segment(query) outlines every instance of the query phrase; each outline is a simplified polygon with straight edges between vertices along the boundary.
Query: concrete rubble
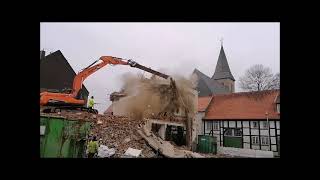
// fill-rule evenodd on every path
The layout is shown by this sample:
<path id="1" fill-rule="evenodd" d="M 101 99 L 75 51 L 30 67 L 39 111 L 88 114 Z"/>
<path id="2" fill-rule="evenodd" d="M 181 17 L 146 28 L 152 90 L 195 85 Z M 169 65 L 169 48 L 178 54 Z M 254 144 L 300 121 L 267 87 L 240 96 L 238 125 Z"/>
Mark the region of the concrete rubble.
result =
<path id="1" fill-rule="evenodd" d="M 110 150 L 107 146 L 101 145 L 99 147 L 97 156 L 101 158 L 107 158 L 113 156 L 115 154 L 115 150 L 114 148 L 110 148 Z"/>
<path id="2" fill-rule="evenodd" d="M 205 157 L 199 154 L 185 149 L 179 148 L 175 146 L 168 141 L 166 141 L 162 140 L 162 139 L 146 129 L 144 126 L 143 128 L 142 128 L 138 130 L 139 135 L 143 137 L 151 147 L 165 157 L 170 158 L 198 158 Z"/>
<path id="3" fill-rule="evenodd" d="M 111 148 L 115 148 L 116 150 L 114 157 L 121 157 L 127 150 L 129 148 L 137 149 L 142 150 L 143 157 L 151 157 L 155 156 L 151 147 L 149 147 L 139 134 L 136 131 L 139 124 L 143 123 L 142 121 L 132 120 L 126 117 L 121 117 L 110 115 L 98 115 L 99 120 L 101 123 L 95 123 L 99 121 L 95 121 L 94 122 L 91 129 L 91 135 L 97 136 L 97 139 L 103 139 L 100 143 L 107 146 Z"/>
<path id="4" fill-rule="evenodd" d="M 135 158 L 140 157 L 142 150 L 135 149 L 131 148 L 128 148 L 126 152 L 125 152 L 123 157 L 128 157 L 129 158 L 134 157 Z"/>

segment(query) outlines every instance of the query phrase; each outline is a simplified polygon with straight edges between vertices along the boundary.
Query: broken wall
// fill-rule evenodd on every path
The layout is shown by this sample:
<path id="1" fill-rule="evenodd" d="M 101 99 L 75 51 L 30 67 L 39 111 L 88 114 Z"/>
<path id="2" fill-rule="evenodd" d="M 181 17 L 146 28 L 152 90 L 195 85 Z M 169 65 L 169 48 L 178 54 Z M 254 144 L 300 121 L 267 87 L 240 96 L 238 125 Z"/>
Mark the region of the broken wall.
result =
<path id="1" fill-rule="evenodd" d="M 197 109 L 197 104 L 198 94 L 191 79 L 187 79 L 178 75 L 172 79 L 165 79 L 154 77 L 152 79 L 148 79 L 140 76 L 140 77 L 127 73 L 122 78 L 124 84 L 122 88 L 123 92 L 127 96 L 122 98 L 118 101 L 114 102 L 113 111 L 115 115 L 129 116 L 133 119 L 141 120 L 145 118 L 161 119 L 166 120 L 170 119 L 170 121 L 178 117 L 183 117 L 187 132 L 187 146 L 190 147 L 192 141 L 195 133 L 192 126 Z"/>

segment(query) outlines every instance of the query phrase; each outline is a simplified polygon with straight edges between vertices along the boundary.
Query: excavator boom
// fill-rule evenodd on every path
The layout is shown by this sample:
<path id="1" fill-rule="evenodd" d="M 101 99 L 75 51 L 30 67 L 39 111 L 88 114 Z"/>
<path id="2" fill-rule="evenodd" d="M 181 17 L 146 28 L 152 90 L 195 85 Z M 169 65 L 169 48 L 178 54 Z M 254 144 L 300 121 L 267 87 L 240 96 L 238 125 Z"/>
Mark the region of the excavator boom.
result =
<path id="1" fill-rule="evenodd" d="M 103 67 L 109 64 L 116 65 L 129 65 L 132 67 L 138 68 L 156 75 L 166 79 L 170 76 L 166 75 L 141 65 L 131 60 L 127 60 L 120 58 L 109 56 L 102 56 L 97 60 L 95 61 L 87 67 L 81 70 L 75 77 L 73 83 L 73 88 L 71 93 L 60 93 L 44 92 L 40 93 L 40 105 L 42 106 L 46 106 L 50 105 L 54 106 L 56 105 L 60 106 L 73 107 L 82 107 L 85 105 L 85 101 L 80 99 L 76 98 L 82 86 L 85 79 Z M 98 62 L 99 60 L 103 61 L 99 63 Z"/>

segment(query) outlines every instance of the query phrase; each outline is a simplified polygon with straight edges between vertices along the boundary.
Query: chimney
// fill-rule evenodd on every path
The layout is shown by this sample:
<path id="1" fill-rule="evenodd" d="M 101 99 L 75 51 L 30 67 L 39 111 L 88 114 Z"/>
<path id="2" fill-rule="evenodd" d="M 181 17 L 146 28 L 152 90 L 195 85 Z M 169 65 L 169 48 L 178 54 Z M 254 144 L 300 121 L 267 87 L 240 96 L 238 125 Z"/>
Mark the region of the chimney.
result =
<path id="1" fill-rule="evenodd" d="M 40 59 L 43 59 L 45 56 L 45 51 L 44 50 L 40 50 Z"/>

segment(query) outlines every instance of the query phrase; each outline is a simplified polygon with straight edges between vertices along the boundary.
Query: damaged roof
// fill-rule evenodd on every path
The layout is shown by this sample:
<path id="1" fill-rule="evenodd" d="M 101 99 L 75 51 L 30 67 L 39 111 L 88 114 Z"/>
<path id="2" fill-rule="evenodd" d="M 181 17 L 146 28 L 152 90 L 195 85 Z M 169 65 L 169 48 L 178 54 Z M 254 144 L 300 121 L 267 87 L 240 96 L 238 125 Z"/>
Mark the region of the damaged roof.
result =
<path id="1" fill-rule="evenodd" d="M 213 79 L 212 79 L 197 69 L 195 69 L 193 73 L 194 74 L 196 74 L 198 78 L 197 89 L 199 93 L 198 96 L 201 97 L 205 96 L 209 96 L 213 94 L 224 94 L 229 93 L 229 90 L 217 81 Z"/>
<path id="2" fill-rule="evenodd" d="M 230 70 L 225 53 L 222 45 L 221 47 L 220 52 L 217 63 L 214 74 L 212 77 L 212 79 L 216 80 L 221 79 L 232 79 L 230 80 L 236 81 L 235 80 Z"/>
<path id="3" fill-rule="evenodd" d="M 268 91 L 247 92 L 235 93 L 223 95 L 214 95 L 212 100 L 207 109 L 206 115 L 205 115 L 204 119 L 209 120 L 220 120 L 241 119 L 266 119 L 266 112 L 268 112 L 268 119 L 280 119 L 280 114 L 277 113 L 276 108 L 275 98 L 276 98 L 280 90 L 266 90 Z"/>

